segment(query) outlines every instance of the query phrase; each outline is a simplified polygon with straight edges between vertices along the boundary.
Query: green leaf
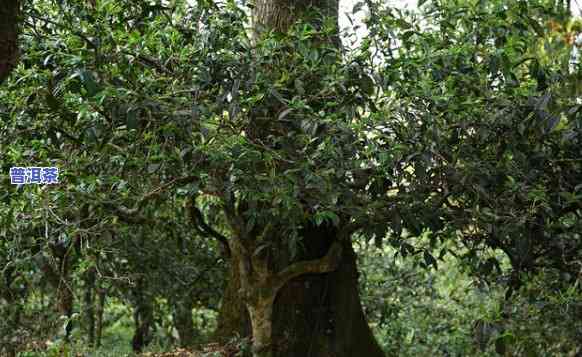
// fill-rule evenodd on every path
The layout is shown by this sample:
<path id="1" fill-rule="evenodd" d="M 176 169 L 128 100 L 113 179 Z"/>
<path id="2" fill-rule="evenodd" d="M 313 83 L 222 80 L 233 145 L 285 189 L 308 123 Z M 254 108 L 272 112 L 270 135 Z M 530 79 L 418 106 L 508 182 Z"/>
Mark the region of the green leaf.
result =
<path id="1" fill-rule="evenodd" d="M 395 237 L 398 238 L 402 235 L 402 219 L 400 215 L 396 210 L 392 215 L 391 218 L 391 228 Z"/>
<path id="2" fill-rule="evenodd" d="M 127 127 L 129 130 L 133 130 L 138 129 L 138 122 L 137 111 L 135 110 L 128 110 L 126 118 L 126 123 Z"/>
<path id="3" fill-rule="evenodd" d="M 436 270 L 438 267 L 437 262 L 433 256 L 427 251 L 425 250 L 423 253 L 423 255 L 424 261 L 427 267 L 433 266 Z"/>
<path id="4" fill-rule="evenodd" d="M 147 168 L 148 173 L 152 174 L 153 173 L 157 171 L 158 171 L 161 166 L 161 164 L 159 163 L 151 163 L 153 164 L 149 164 Z"/>
<path id="5" fill-rule="evenodd" d="M 79 72 L 80 78 L 89 97 L 92 97 L 96 95 L 99 91 L 98 85 L 97 84 L 91 72 L 86 70 L 83 70 Z"/>
<path id="6" fill-rule="evenodd" d="M 537 34 L 539 36 L 543 38 L 545 34 L 545 32 L 543 28 L 535 19 L 528 17 L 527 19 L 530 24 L 533 28 Z"/>

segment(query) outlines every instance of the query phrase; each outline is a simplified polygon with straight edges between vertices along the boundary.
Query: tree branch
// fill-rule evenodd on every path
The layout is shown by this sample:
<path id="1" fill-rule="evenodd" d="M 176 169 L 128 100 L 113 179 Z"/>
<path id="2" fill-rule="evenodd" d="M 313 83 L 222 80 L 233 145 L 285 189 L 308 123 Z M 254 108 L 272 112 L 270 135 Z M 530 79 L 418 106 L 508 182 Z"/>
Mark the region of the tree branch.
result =
<path id="1" fill-rule="evenodd" d="M 331 272 L 337 269 L 341 260 L 343 248 L 340 242 L 336 241 L 332 245 L 325 256 L 321 258 L 313 260 L 296 262 L 292 264 L 280 272 L 275 275 L 275 292 L 282 288 L 290 280 L 305 274 L 319 274 Z"/>
<path id="2" fill-rule="evenodd" d="M 186 177 L 176 178 L 146 194 L 137 202 L 133 208 L 128 208 L 111 201 L 105 202 L 103 205 L 113 210 L 124 220 L 129 223 L 142 223 L 146 221 L 145 218 L 138 215 L 139 211 L 144 207 L 147 202 L 168 189 L 175 185 L 188 183 L 196 180 L 198 176 L 184 176 Z"/>
<path id="3" fill-rule="evenodd" d="M 198 232 L 203 235 L 213 237 L 223 246 L 224 252 L 227 257 L 231 257 L 231 253 L 227 238 L 212 228 L 209 224 L 205 222 L 202 212 L 195 206 L 195 200 L 192 196 L 187 203 L 187 207 L 190 218 Z"/>
<path id="4" fill-rule="evenodd" d="M 31 13 L 32 14 L 28 14 L 28 16 L 34 19 L 42 21 L 46 23 L 51 24 L 58 28 L 70 31 L 73 35 L 75 35 L 79 37 L 91 48 L 95 50 L 99 49 L 98 48 L 97 44 L 88 37 L 83 33 L 79 31 L 75 31 L 74 29 L 70 28 L 63 24 L 58 23 L 49 19 L 39 16 L 35 14 Z"/>
<path id="5" fill-rule="evenodd" d="M 145 66 L 156 69 L 158 72 L 168 74 L 174 74 L 172 71 L 165 67 L 156 60 L 156 59 L 143 54 L 138 54 L 128 51 L 124 50 L 120 52 L 133 57 L 139 61 L 139 62 Z"/>

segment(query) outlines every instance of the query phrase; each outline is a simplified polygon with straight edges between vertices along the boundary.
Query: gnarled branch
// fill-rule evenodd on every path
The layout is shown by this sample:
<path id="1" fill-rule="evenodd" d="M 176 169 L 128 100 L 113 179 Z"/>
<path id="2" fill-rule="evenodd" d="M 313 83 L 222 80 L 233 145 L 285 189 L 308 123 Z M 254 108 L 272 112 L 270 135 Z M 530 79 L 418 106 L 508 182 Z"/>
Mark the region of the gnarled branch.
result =
<path id="1" fill-rule="evenodd" d="M 190 218 L 198 232 L 203 235 L 212 237 L 216 239 L 222 246 L 227 257 L 230 257 L 231 254 L 228 242 L 228 238 L 221 234 L 217 231 L 212 228 L 209 224 L 205 222 L 202 212 L 195 206 L 194 198 L 190 198 L 187 203 L 186 207 L 187 207 Z"/>
<path id="2" fill-rule="evenodd" d="M 305 274 L 319 274 L 331 272 L 337 269 L 341 260 L 343 249 L 342 244 L 337 241 L 332 244 L 325 256 L 319 259 L 304 261 L 300 261 L 292 264 L 275 275 L 275 292 L 281 289 L 288 281 Z"/>

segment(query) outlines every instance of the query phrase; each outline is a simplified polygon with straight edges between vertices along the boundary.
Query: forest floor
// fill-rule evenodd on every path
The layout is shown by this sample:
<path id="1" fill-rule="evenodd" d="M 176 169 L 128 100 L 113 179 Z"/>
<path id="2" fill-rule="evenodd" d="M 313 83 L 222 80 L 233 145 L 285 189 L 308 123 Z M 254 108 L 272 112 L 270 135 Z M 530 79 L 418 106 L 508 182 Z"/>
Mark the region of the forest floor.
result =
<path id="1" fill-rule="evenodd" d="M 149 352 L 141 354 L 140 356 L 147 357 L 198 357 L 211 356 L 232 357 L 236 356 L 238 350 L 235 348 L 227 345 L 227 346 L 220 345 L 215 343 L 216 344 L 209 344 L 205 346 L 202 351 L 192 351 L 185 349 L 176 349 L 175 351 L 169 352 L 158 353 L 154 352 Z"/>
<path id="2" fill-rule="evenodd" d="M 192 349 L 177 348 L 172 351 L 156 352 L 130 353 L 122 353 L 116 352 L 118 357 L 205 357 L 236 357 L 240 349 L 231 344 L 222 345 L 217 343 L 210 343 L 204 345 L 198 346 L 196 350 Z M 54 349 L 47 348 L 46 343 L 40 342 L 28 343 L 26 347 L 20 351 L 25 353 L 26 356 L 64 356 L 77 357 L 100 356 L 105 356 L 99 353 L 95 354 L 84 351 L 80 352 L 74 348 L 65 350 L 64 348 Z"/>

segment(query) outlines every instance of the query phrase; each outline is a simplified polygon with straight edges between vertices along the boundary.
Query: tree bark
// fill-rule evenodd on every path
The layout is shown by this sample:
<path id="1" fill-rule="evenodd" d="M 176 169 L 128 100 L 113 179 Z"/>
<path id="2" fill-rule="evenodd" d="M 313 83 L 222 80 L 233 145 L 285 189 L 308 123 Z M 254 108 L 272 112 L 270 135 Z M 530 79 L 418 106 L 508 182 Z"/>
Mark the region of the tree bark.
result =
<path id="1" fill-rule="evenodd" d="M 180 347 L 192 347 L 194 344 L 196 335 L 194 328 L 194 322 L 192 317 L 193 301 L 190 297 L 183 297 L 179 300 L 173 302 L 173 318 L 174 326 L 178 332 L 179 338 Z"/>
<path id="2" fill-rule="evenodd" d="M 256 0 L 253 12 L 253 27 L 256 33 L 260 34 L 263 30 L 271 31 L 286 32 L 298 19 L 305 19 L 306 11 L 317 11 L 320 15 L 338 18 L 339 4 L 339 0 L 299 0 L 295 1 L 291 0 Z"/>
<path id="3" fill-rule="evenodd" d="M 308 276 L 300 277 L 290 282 L 280 294 L 276 303 L 275 322 L 279 340 L 289 339 L 290 343 L 281 343 L 278 356 L 335 356 L 339 357 L 358 356 L 378 357 L 385 355 L 377 343 L 367 323 L 360 300 L 358 288 L 358 277 L 356 257 L 350 242 L 344 242 L 343 253 L 341 263 L 337 270 L 328 274 L 320 276 Z M 313 230 L 305 241 L 310 242 L 325 241 L 325 232 Z M 317 252 L 317 242 L 311 248 Z"/>
<path id="4" fill-rule="evenodd" d="M 247 337 L 251 335 L 251 322 L 245 306 L 243 302 L 240 298 L 240 277 L 238 265 L 231 260 L 229 271 L 228 282 L 223 295 L 218 318 L 216 331 L 214 333 L 214 339 L 222 343 L 228 342 L 234 336 Z"/>
<path id="5" fill-rule="evenodd" d="M 73 314 L 74 302 L 74 298 L 73 289 L 71 285 L 71 277 L 72 267 L 77 259 L 71 251 L 72 245 L 57 243 L 50 246 L 54 260 L 54 265 L 49 261 L 45 261 L 41 268 L 44 274 L 45 279 L 55 290 L 57 310 L 62 316 L 66 316 L 68 320 L 65 329 L 64 341 L 69 342 L 70 337 L 73 327 L 73 323 L 71 320 Z"/>
<path id="6" fill-rule="evenodd" d="M 146 346 L 151 342 L 152 336 L 152 331 L 154 320 L 154 303 L 149 295 L 144 290 L 144 283 L 143 279 L 139 279 L 136 287 L 134 291 L 135 297 L 134 317 L 135 327 L 135 331 L 132 340 L 132 348 L 134 352 L 141 353 Z"/>
<path id="7" fill-rule="evenodd" d="M 97 348 L 101 347 L 101 342 L 103 326 L 103 322 L 104 310 L 106 298 L 107 291 L 105 288 L 99 287 L 97 290 L 97 299 L 96 316 L 95 339 L 95 345 Z"/>
<path id="8" fill-rule="evenodd" d="M 273 262 L 268 255 L 260 254 L 256 247 L 257 239 L 238 235 L 229 240 L 233 263 L 238 263 L 240 278 L 240 294 L 250 316 L 252 329 L 253 357 L 274 357 L 275 347 L 273 340 L 273 312 L 275 300 L 280 290 L 292 279 L 308 274 L 323 274 L 337 269 L 341 255 L 342 247 L 340 243 L 334 241 L 326 251 L 324 256 L 292 262 L 278 271 L 273 269 Z M 271 225 L 267 225 L 261 234 L 262 238 L 269 234 L 276 234 Z M 238 225 L 234 223 L 233 228 Z"/>
<path id="9" fill-rule="evenodd" d="M 95 305 L 94 307 L 95 299 L 95 288 L 96 272 L 94 268 L 90 268 L 90 270 L 86 272 L 84 279 L 85 283 L 84 290 L 84 305 L 85 325 L 87 336 L 88 341 L 88 345 L 92 347 L 95 345 Z"/>
<path id="10" fill-rule="evenodd" d="M 254 356 L 302 357 L 351 357 L 356 356 L 379 357 L 384 356 L 367 324 L 359 298 L 356 258 L 350 242 L 340 239 L 339 231 L 331 226 L 308 224 L 302 233 L 304 251 L 297 262 L 277 272 L 272 271 L 267 263 L 247 252 L 254 252 L 253 237 L 239 237 L 245 231 L 239 217 L 232 217 L 235 209 L 229 208 L 234 236 L 232 240 L 231 277 L 222 304 L 219 332 L 221 336 L 248 336 L 249 322 L 252 328 Z M 321 27 L 321 15 L 334 18 L 337 26 L 339 0 L 256 0 L 253 11 L 254 41 L 258 41 L 264 31 L 286 32 L 297 20 L 309 20 L 315 28 Z M 335 245 L 340 245 L 341 256 L 338 267 L 331 267 L 333 252 Z M 339 35 L 334 38 L 324 40 L 340 46 Z M 312 17 L 310 11 L 319 12 L 318 16 Z M 250 246 L 243 247 L 243 241 Z"/>
<path id="11" fill-rule="evenodd" d="M 272 296 L 268 296 L 263 299 L 260 299 L 248 307 L 253 334 L 253 357 L 274 357 L 273 334 L 273 300 Z"/>
<path id="12" fill-rule="evenodd" d="M 16 65 L 18 60 L 18 43 L 17 43 L 20 6 L 20 0 L 2 0 L 0 3 L 0 84 L 5 80 Z"/>
<path id="13" fill-rule="evenodd" d="M 363 356 L 370 357 L 383 357 L 384 353 L 377 343 L 367 323 L 359 297 L 356 257 L 350 242 L 344 242 L 340 263 L 337 270 L 327 274 L 309 274 L 296 277 L 283 286 L 277 295 L 273 305 L 272 320 L 272 333 L 273 355 L 277 357 L 293 357 L 297 356 L 314 357 L 326 356 L 343 357 Z M 221 314 L 218 318 L 223 321 L 220 332 L 222 339 L 234 336 L 250 337 L 251 333 L 250 319 L 240 295 L 230 294 L 223 298 Z M 304 240 L 305 248 L 301 258 L 309 260 L 315 258 L 328 250 L 336 235 L 333 229 L 311 226 L 304 231 Z M 228 282 L 227 291 L 237 291 L 241 288 L 238 274 L 231 272 L 232 279 Z M 228 315 L 224 314 L 224 306 L 228 306 Z"/>

